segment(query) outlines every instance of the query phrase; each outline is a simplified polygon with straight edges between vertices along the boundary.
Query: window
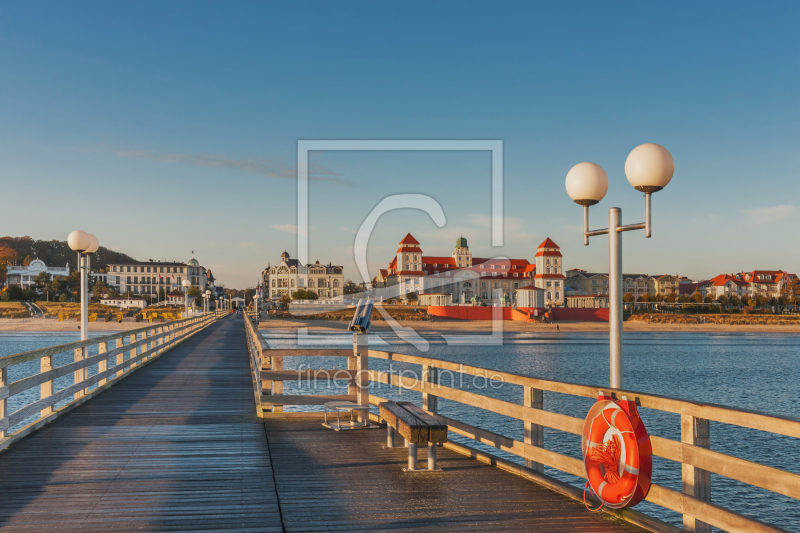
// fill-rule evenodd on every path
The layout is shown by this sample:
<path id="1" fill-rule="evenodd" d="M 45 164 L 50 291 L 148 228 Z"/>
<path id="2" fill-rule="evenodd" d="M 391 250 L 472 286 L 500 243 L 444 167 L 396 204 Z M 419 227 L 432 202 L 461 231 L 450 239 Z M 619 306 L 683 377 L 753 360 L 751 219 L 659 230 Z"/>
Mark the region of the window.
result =
<path id="1" fill-rule="evenodd" d="M 131 267 L 129 266 L 127 266 L 127 272 L 131 272 Z"/>
<path id="2" fill-rule="evenodd" d="M 487 283 L 485 282 L 481 282 L 481 289 L 486 289 L 487 287 Z"/>
<path id="3" fill-rule="evenodd" d="M 518 289 L 519 287 L 519 283 L 517 282 L 516 281 L 513 285 L 514 289 Z"/>
<path id="4" fill-rule="evenodd" d="M 552 285 L 551 286 L 551 281 L 547 281 L 546 284 L 547 287 L 551 287 Z"/>
<path id="5" fill-rule="evenodd" d="M 555 299 L 558 300 L 559 300 L 559 292 L 556 292 L 555 295 Z"/>

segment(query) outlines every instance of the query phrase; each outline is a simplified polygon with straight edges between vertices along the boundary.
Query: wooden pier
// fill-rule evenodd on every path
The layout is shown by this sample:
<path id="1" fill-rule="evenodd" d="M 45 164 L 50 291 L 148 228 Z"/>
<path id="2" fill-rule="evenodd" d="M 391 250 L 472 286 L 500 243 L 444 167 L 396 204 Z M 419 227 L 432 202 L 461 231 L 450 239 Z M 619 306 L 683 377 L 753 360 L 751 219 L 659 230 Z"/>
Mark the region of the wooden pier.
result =
<path id="1" fill-rule="evenodd" d="M 256 416 L 242 318 L 233 316 L 216 322 L 114 386 L 0 453 L 0 531 L 334 531 L 641 531 L 634 526 L 605 515 L 588 514 L 580 503 L 511 474 L 445 449 L 439 462 L 447 471 L 446 476 L 404 475 L 405 450 L 382 448 L 386 434 L 381 431 L 332 432 L 321 427 L 319 415 L 299 416 L 287 413 L 261 419 Z"/>
<path id="2" fill-rule="evenodd" d="M 441 416 L 452 432 L 524 457 L 525 467 L 453 442 L 438 451 L 438 463 L 446 473 L 404 473 L 406 448 L 385 448 L 386 434 L 380 430 L 334 432 L 322 427 L 320 413 L 284 413 L 280 402 L 312 400 L 281 394 L 283 379 L 312 379 L 310 373 L 292 376 L 280 366 L 287 351 L 270 352 L 248 319 L 240 315 L 189 321 L 172 326 L 121 335 L 128 343 L 98 354 L 55 369 L 43 364 L 42 373 L 7 384 L 7 367 L 15 361 L 54 357 L 48 350 L 0 358 L 0 401 L 7 401 L 9 393 L 105 355 L 103 380 L 85 375 L 73 388 L 92 382 L 97 388 L 86 389 L 65 407 L 43 411 L 39 420 L 14 430 L 7 421 L 21 418 L 2 407 L 0 421 L 7 432 L 0 444 L 0 531 L 392 531 L 582 531 L 593 532 L 678 531 L 673 527 L 635 511 L 589 513 L 575 496 L 581 491 L 542 475 L 542 463 L 579 475 L 576 460 L 542 448 L 541 429 L 546 424 L 572 433 L 578 419 L 543 411 L 541 389 L 586 396 L 592 390 L 507 374 L 505 380 L 537 388 L 525 391 L 525 406 L 487 399 L 436 384 L 436 365 L 446 369 L 447 362 L 370 350 L 359 340 L 353 351 L 331 350 L 332 355 L 348 358 L 348 377 L 392 384 L 423 393 L 423 407 L 436 413 L 436 396 L 463 401 L 525 420 L 526 435 L 524 444 Z M 706 452 L 718 465 L 707 462 L 697 449 L 698 444 L 680 444 L 694 486 L 684 487 L 683 505 L 710 521 L 732 524 L 731 531 L 775 531 L 779 529 L 707 503 L 697 489 L 708 472 L 690 465 L 692 461 L 744 477 L 722 453 Z M 366 357 L 422 362 L 425 385 L 409 384 L 368 369 Z M 747 467 L 752 484 L 794 496 L 800 476 L 736 459 Z M 673 509 L 680 493 L 659 487 L 654 497 Z M 344 397 L 374 404 L 381 399 L 357 389 Z M 793 435 L 799 422 L 775 418 L 781 433 Z M 666 439 L 653 437 L 657 453 L 675 455 Z M 691 414 L 692 404 L 670 400 L 663 407 Z M 735 414 L 705 405 L 703 413 L 714 419 Z M 708 525 L 692 518 L 685 529 L 699 531 Z M 667 400 L 641 395 L 642 401 L 651 405 Z M 44 398 L 33 404 L 37 410 L 49 401 Z M 102 345 L 109 348 L 113 339 L 101 338 Z M 484 370 L 468 367 L 460 371 L 475 373 Z"/>

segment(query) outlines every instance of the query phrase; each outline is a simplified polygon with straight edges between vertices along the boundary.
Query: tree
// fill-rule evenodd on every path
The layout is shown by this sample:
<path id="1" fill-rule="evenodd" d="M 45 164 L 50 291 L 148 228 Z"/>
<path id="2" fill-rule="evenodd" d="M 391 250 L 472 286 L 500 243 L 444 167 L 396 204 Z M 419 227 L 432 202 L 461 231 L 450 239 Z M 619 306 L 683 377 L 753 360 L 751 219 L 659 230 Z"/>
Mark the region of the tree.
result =
<path id="1" fill-rule="evenodd" d="M 23 262 L 23 266 L 28 267 L 32 261 L 33 260 L 30 255 L 28 255 L 24 258 Z"/>
<path id="2" fill-rule="evenodd" d="M 729 299 L 730 304 L 738 308 L 741 302 L 741 298 L 736 294 L 732 294 Z"/>
<path id="3" fill-rule="evenodd" d="M 16 285 L 12 285 L 7 288 L 5 292 L 7 296 L 7 301 L 19 301 L 23 300 L 24 296 L 24 291 L 20 286 Z"/>
<path id="4" fill-rule="evenodd" d="M 718 301 L 722 309 L 723 308 L 728 304 L 728 297 L 724 294 L 723 294 L 719 296 Z"/>
<path id="5" fill-rule="evenodd" d="M 188 291 L 188 296 L 191 302 L 192 297 L 195 302 L 195 306 L 202 306 L 202 295 L 200 290 L 198 286 L 191 286 Z"/>
<path id="6" fill-rule="evenodd" d="M 283 294 L 281 297 L 281 302 L 282 304 L 286 304 L 290 303 L 291 299 L 291 297 L 287 294 Z"/>
<path id="7" fill-rule="evenodd" d="M 109 291 L 109 287 L 106 282 L 102 280 L 97 280 L 92 287 L 93 299 L 96 301 L 100 301 L 100 299 L 104 297 Z"/>
<path id="8" fill-rule="evenodd" d="M 703 297 L 699 290 L 697 290 L 692 294 L 691 298 L 694 302 L 698 303 L 702 303 L 703 301 Z"/>
<path id="9" fill-rule="evenodd" d="M 756 296 L 755 300 L 758 306 L 762 307 L 766 305 L 768 301 L 766 297 L 762 295 L 757 295 L 759 296 Z"/>
<path id="10" fill-rule="evenodd" d="M 634 301 L 634 297 L 632 293 L 630 292 L 626 292 L 623 296 L 623 301 L 627 303 L 633 302 Z"/>
<path id="11" fill-rule="evenodd" d="M 411 292 L 407 294 L 406 295 L 406 300 L 410 302 L 416 302 L 418 299 L 418 293 L 416 292 Z"/>
<path id="12" fill-rule="evenodd" d="M 318 295 L 314 291 L 302 289 L 300 289 L 292 294 L 292 299 L 297 300 L 314 300 L 318 299 Z"/>

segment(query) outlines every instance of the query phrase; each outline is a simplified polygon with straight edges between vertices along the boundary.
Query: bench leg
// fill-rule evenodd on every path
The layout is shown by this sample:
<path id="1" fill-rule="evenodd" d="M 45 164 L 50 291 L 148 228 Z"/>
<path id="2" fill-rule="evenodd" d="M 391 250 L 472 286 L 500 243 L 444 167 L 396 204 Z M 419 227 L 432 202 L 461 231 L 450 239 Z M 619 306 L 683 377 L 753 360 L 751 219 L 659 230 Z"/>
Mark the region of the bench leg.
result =
<path id="1" fill-rule="evenodd" d="M 407 471 L 417 471 L 417 445 L 415 444 L 408 443 L 408 464 Z"/>
<path id="2" fill-rule="evenodd" d="M 437 457 L 436 453 L 437 451 L 437 447 L 436 443 L 428 442 L 428 470 L 432 471 L 437 470 Z"/>

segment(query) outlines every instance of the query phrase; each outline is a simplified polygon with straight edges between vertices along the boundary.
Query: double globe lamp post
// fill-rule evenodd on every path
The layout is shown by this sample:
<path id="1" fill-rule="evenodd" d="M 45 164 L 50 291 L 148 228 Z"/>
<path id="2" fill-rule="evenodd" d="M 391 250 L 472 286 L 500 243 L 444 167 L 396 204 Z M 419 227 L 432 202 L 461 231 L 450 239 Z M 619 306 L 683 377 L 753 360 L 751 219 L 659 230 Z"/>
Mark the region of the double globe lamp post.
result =
<path id="1" fill-rule="evenodd" d="M 589 245 L 589 237 L 607 234 L 609 246 L 609 309 L 610 387 L 619 389 L 623 387 L 623 318 L 622 297 L 623 293 L 622 278 L 622 232 L 644 229 L 646 238 L 651 238 L 651 195 L 663 189 L 672 179 L 674 172 L 674 162 L 670 153 L 662 146 L 652 143 L 637 146 L 629 155 L 625 164 L 625 173 L 630 184 L 645 195 L 645 222 L 636 224 L 622 225 L 621 209 L 616 207 L 609 208 L 607 229 L 589 230 L 589 206 L 599 203 L 608 192 L 608 178 L 606 172 L 598 165 L 588 162 L 578 163 L 568 173 L 566 179 L 566 189 L 571 199 L 584 208 L 584 245 Z"/>
<path id="2" fill-rule="evenodd" d="M 70 248 L 74 251 L 78 253 L 78 267 L 80 271 L 81 287 L 80 305 L 81 311 L 81 340 L 88 340 L 88 276 L 90 265 L 90 255 L 96 252 L 99 248 L 99 242 L 96 237 L 81 230 L 75 230 L 69 234 L 67 241 Z"/>

